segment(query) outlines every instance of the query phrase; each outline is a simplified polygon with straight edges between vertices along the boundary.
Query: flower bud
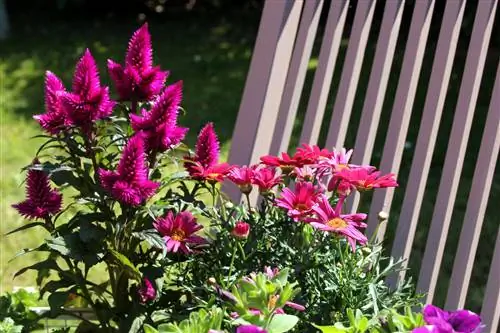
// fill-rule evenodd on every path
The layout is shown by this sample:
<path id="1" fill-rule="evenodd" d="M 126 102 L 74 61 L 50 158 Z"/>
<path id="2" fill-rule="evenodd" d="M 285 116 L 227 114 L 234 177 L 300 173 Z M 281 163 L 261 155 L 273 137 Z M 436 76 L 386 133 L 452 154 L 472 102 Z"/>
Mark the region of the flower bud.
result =
<path id="1" fill-rule="evenodd" d="M 245 239 L 248 237 L 250 230 L 250 225 L 247 223 L 242 221 L 238 221 L 233 229 L 231 233 L 235 238 L 241 239 Z"/>

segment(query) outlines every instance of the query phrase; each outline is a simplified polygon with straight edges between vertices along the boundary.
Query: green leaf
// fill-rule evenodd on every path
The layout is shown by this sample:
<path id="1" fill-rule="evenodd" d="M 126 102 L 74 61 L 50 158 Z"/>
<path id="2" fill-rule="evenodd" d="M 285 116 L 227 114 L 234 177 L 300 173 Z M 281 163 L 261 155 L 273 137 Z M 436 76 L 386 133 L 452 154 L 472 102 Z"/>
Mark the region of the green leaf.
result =
<path id="1" fill-rule="evenodd" d="M 109 249 L 109 252 L 118 264 L 124 268 L 129 274 L 130 276 L 138 281 L 140 281 L 142 276 L 140 272 L 134 264 L 124 255 L 112 249 Z"/>
<path id="2" fill-rule="evenodd" d="M 143 240 L 147 242 L 154 248 L 155 248 L 159 249 L 163 251 L 163 257 L 167 256 L 166 255 L 166 248 L 164 240 L 162 238 L 155 229 L 149 229 L 144 231 L 136 232 L 132 233 L 133 236 L 141 240 Z"/>
<path id="3" fill-rule="evenodd" d="M 30 266 L 26 267 L 23 268 L 14 274 L 14 278 L 24 273 L 28 270 L 40 270 L 44 269 L 61 271 L 60 267 L 59 267 L 54 259 L 48 259 L 43 261 L 42 261 Z"/>
<path id="4" fill-rule="evenodd" d="M 274 315 L 268 327 L 268 332 L 273 333 L 281 333 L 289 331 L 298 323 L 299 318 L 295 316 L 291 315 L 283 314 L 276 314 L 278 315 Z"/>
<path id="5" fill-rule="evenodd" d="M 14 255 L 9 261 L 10 262 L 17 258 L 18 257 L 28 253 L 35 252 L 45 252 L 50 251 L 45 243 L 35 248 L 27 248 L 23 249 Z"/>
<path id="6" fill-rule="evenodd" d="M 88 221 L 83 221 L 80 225 L 80 230 L 79 235 L 81 240 L 86 243 L 97 242 L 101 242 L 106 235 L 106 231 L 103 227 L 97 226 L 93 224 Z"/>
<path id="7" fill-rule="evenodd" d="M 51 315 L 54 316 L 58 315 L 59 311 L 64 305 L 69 296 L 69 292 L 65 291 L 66 292 L 59 292 L 59 291 L 53 293 L 49 295 L 48 300 L 49 305 L 51 309 Z"/>
<path id="8" fill-rule="evenodd" d="M 337 323 L 337 324 L 329 326 L 321 326 L 313 324 L 312 325 L 319 330 L 324 333 L 339 333 L 348 332 L 352 329 L 349 328 L 345 328 L 341 323 Z"/>
<path id="9" fill-rule="evenodd" d="M 159 333 L 158 330 L 157 330 L 151 326 L 147 324 L 144 324 L 143 329 L 144 329 L 144 333 Z"/>
<path id="10" fill-rule="evenodd" d="M 40 297 L 44 297 L 43 296 L 46 292 L 53 293 L 58 290 L 62 288 L 66 288 L 74 285 L 74 282 L 66 279 L 62 279 L 60 280 L 52 280 L 46 283 L 40 290 Z"/>
<path id="11" fill-rule="evenodd" d="M 145 321 L 145 317 L 144 315 L 140 315 L 134 319 L 130 327 L 129 332 L 130 333 L 138 333 L 141 329 L 143 327 L 144 319 Z"/>
<path id="12" fill-rule="evenodd" d="M 161 333 L 183 333 L 176 325 L 172 324 L 163 324 L 159 326 L 158 327 L 158 332 Z"/>
<path id="13" fill-rule="evenodd" d="M 5 234 L 5 236 L 10 235 L 17 232 L 28 229 L 38 226 L 44 227 L 45 230 L 45 223 L 43 222 L 34 222 L 32 223 L 26 224 L 9 232 Z"/>

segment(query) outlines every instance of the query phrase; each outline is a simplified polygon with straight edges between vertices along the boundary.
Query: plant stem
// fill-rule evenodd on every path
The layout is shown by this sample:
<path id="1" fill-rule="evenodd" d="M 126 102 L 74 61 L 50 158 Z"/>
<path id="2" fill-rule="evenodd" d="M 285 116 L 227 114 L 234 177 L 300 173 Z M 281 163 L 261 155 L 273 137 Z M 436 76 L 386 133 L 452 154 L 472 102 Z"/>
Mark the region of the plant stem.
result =
<path id="1" fill-rule="evenodd" d="M 251 209 L 251 204 L 250 200 L 249 193 L 245 193 L 246 198 L 249 211 L 250 213 Z"/>
<path id="2" fill-rule="evenodd" d="M 230 280 L 233 268 L 234 262 L 236 251 L 237 248 L 235 247 L 233 247 L 232 255 L 230 265 L 227 279 L 228 281 Z M 225 285 L 225 288 L 227 288 L 227 285 Z"/>

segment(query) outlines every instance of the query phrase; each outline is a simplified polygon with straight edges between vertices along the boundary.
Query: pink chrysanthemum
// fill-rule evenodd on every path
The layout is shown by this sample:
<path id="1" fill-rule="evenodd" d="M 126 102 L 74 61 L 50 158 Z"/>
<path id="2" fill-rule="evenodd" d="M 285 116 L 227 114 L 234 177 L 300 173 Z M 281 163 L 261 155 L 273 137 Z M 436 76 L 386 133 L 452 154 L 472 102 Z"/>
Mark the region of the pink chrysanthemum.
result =
<path id="1" fill-rule="evenodd" d="M 176 252 L 180 251 L 186 254 L 192 253 L 192 251 L 189 246 L 193 244 L 205 244 L 206 240 L 203 238 L 194 234 L 196 232 L 202 229 L 204 227 L 196 223 L 195 217 L 189 212 L 185 211 L 181 212 L 176 215 L 175 216 L 170 210 L 165 218 L 159 218 L 154 222 L 154 226 L 163 238 L 167 248 L 167 252 Z"/>
<path id="2" fill-rule="evenodd" d="M 480 316 L 470 311 L 466 310 L 446 311 L 432 305 L 426 305 L 423 310 L 424 321 L 428 325 L 414 329 L 411 333 L 480 333 L 484 327 L 481 322 Z"/>
<path id="3" fill-rule="evenodd" d="M 88 134 L 92 127 L 94 121 L 105 118 L 111 115 L 115 102 L 110 100 L 108 87 L 101 87 L 99 77 L 98 69 L 95 61 L 89 50 L 87 49 L 77 64 L 73 78 L 72 92 L 59 92 L 61 104 L 67 117 L 68 124 L 80 127 Z"/>
<path id="4" fill-rule="evenodd" d="M 44 219 L 49 217 L 50 215 L 54 215 L 60 212 L 62 203 L 62 195 L 57 190 L 50 188 L 49 179 L 45 171 L 30 169 L 27 174 L 26 183 L 27 181 L 26 191 L 27 197 L 25 201 L 12 205 L 22 216 L 31 219 Z M 35 159 L 33 165 L 39 164 L 39 160 Z"/>
<path id="5" fill-rule="evenodd" d="M 276 186 L 282 182 L 282 177 L 276 173 L 276 169 L 272 168 L 259 168 L 255 170 L 255 174 L 252 183 L 258 186 L 260 193 L 266 193 L 272 190 Z"/>
<path id="6" fill-rule="evenodd" d="M 297 148 L 297 152 L 294 156 L 308 162 L 306 164 L 314 164 L 318 163 L 323 160 L 328 159 L 332 157 L 334 153 L 331 152 L 324 148 L 322 149 L 315 145 L 309 145 L 303 142 L 302 147 Z"/>
<path id="7" fill-rule="evenodd" d="M 153 285 L 148 278 L 143 278 L 143 282 L 141 287 L 138 289 L 138 293 L 140 302 L 144 304 L 154 300 L 156 297 L 156 291 Z"/>
<path id="8" fill-rule="evenodd" d="M 151 36 L 149 32 L 147 22 L 140 28 L 134 32 L 129 42 L 125 58 L 125 65 L 123 66 L 108 58 L 108 71 L 114 83 L 121 100 L 134 100 L 139 101 L 150 100 L 161 92 L 166 79 L 168 75 L 168 71 L 162 71 L 159 66 L 153 67 L 153 53 L 151 41 Z"/>
<path id="9" fill-rule="evenodd" d="M 289 175 L 294 176 L 296 181 L 311 182 L 316 178 L 316 169 L 307 165 L 300 168 L 294 168 L 294 170 Z"/>
<path id="10" fill-rule="evenodd" d="M 205 180 L 213 182 L 221 182 L 227 174 L 232 168 L 228 163 L 219 163 L 219 157 L 220 151 L 219 142 L 212 123 L 209 123 L 203 127 L 198 136 L 195 148 L 195 153 L 194 157 L 185 157 L 186 161 L 184 165 L 186 169 L 192 178 L 198 180 Z"/>
<path id="11" fill-rule="evenodd" d="M 148 177 L 148 169 L 145 163 L 144 141 L 140 132 L 138 133 L 130 139 L 124 149 L 118 166 L 116 171 L 110 171 L 99 168 L 99 174 L 101 183 L 104 189 L 110 193 L 117 200 L 124 203 L 135 206 L 139 205 L 152 196 L 153 196 L 160 184 L 149 180 Z"/>
<path id="12" fill-rule="evenodd" d="M 304 159 L 303 156 L 297 155 L 291 156 L 286 153 L 282 153 L 281 156 L 275 156 L 267 155 L 260 158 L 262 164 L 273 167 L 279 167 L 284 174 L 288 174 L 296 167 L 301 167 L 309 163 L 308 158 Z"/>
<path id="13" fill-rule="evenodd" d="M 240 188 L 241 192 L 247 194 L 251 192 L 252 188 L 252 182 L 255 175 L 255 171 L 256 167 L 252 167 L 246 166 L 238 167 L 234 166 L 228 174 L 227 173 L 227 178 L 235 184 Z"/>
<path id="14" fill-rule="evenodd" d="M 45 75 L 45 113 L 43 114 L 32 116 L 41 126 L 45 130 L 49 133 L 55 135 L 59 133 L 64 127 L 67 122 L 66 115 L 61 105 L 58 94 L 66 91 L 62 82 L 54 73 L 47 71 Z"/>
<path id="15" fill-rule="evenodd" d="M 316 203 L 320 194 L 317 187 L 315 187 L 311 182 L 298 182 L 295 185 L 294 191 L 288 188 L 284 188 L 280 196 L 276 201 L 276 205 L 287 210 L 287 215 L 294 219 L 296 222 L 307 216 L 312 212 L 312 208 Z"/>
<path id="16" fill-rule="evenodd" d="M 340 213 L 345 197 L 341 197 L 334 210 L 325 195 L 318 199 L 319 200 L 317 205 L 312 208 L 315 213 L 316 217 L 309 219 L 311 226 L 320 230 L 335 233 L 346 237 L 354 252 L 356 248 L 356 241 L 363 245 L 367 243 L 367 239 L 365 235 L 357 229 L 366 228 L 366 223 L 361 222 L 366 219 L 366 214 L 361 213 L 344 215 Z"/>
<path id="17" fill-rule="evenodd" d="M 337 173 L 334 178 L 342 180 L 348 182 L 359 191 L 365 191 L 370 190 L 374 188 L 379 188 L 396 187 L 399 185 L 395 179 L 395 175 L 391 173 L 386 175 L 380 176 L 380 171 L 371 171 L 368 169 L 360 167 L 361 168 L 348 168 L 344 169 Z"/>
<path id="18" fill-rule="evenodd" d="M 142 115 L 130 114 L 131 124 L 134 131 L 143 131 L 145 138 L 147 149 L 150 151 L 162 152 L 180 143 L 189 129 L 177 126 L 177 119 L 179 106 L 182 98 L 182 81 L 166 87 L 159 97 L 154 103 L 150 111 L 144 109 L 141 111 Z"/>

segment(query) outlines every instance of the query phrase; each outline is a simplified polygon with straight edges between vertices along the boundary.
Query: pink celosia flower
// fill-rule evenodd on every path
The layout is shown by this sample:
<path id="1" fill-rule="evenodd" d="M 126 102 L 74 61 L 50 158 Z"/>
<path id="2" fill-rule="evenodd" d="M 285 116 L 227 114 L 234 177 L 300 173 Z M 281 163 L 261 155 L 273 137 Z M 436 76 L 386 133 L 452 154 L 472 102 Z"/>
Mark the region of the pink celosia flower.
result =
<path id="1" fill-rule="evenodd" d="M 220 149 L 218 139 L 213 127 L 213 123 L 208 123 L 199 133 L 195 148 L 195 154 L 193 158 L 189 156 L 185 157 L 186 162 L 183 164 L 193 179 L 201 180 L 205 180 L 213 182 L 219 182 L 223 180 L 232 167 L 226 163 L 219 163 L 219 159 Z"/>
<path id="2" fill-rule="evenodd" d="M 238 167 L 234 165 L 231 171 L 227 174 L 227 178 L 235 184 L 240 188 L 241 192 L 247 194 L 251 192 L 252 188 L 252 182 L 254 178 L 256 166 L 251 167 L 247 166 Z"/>
<path id="3" fill-rule="evenodd" d="M 62 196 L 57 190 L 50 188 L 49 179 L 45 171 L 30 169 L 27 174 L 26 183 L 27 181 L 26 191 L 27 197 L 25 201 L 12 205 L 22 216 L 31 219 L 43 219 L 47 218 L 51 215 L 57 214 L 61 210 Z M 34 158 L 33 165 L 39 164 L 38 160 Z"/>
<path id="4" fill-rule="evenodd" d="M 311 182 L 299 182 L 295 184 L 294 191 L 288 188 L 284 188 L 279 198 L 275 201 L 277 206 L 287 210 L 287 215 L 297 221 L 308 215 L 312 212 L 312 208 L 316 203 L 320 194 L 317 187 L 315 187 Z"/>
<path id="5" fill-rule="evenodd" d="M 291 157 L 286 153 L 281 153 L 281 157 L 277 156 L 273 156 L 269 155 L 263 156 L 260 159 L 263 164 L 268 166 L 277 167 L 281 169 L 284 174 L 288 174 L 290 172 L 296 167 L 301 167 L 308 163 L 308 160 L 304 159 L 300 156 L 295 155 Z"/>
<path id="6" fill-rule="evenodd" d="M 61 104 L 66 114 L 69 124 L 79 126 L 88 134 L 92 127 L 94 121 L 105 118 L 111 115 L 115 102 L 111 100 L 110 101 L 108 87 L 101 87 L 96 63 L 88 48 L 77 64 L 73 78 L 72 92 L 59 92 Z"/>
<path id="7" fill-rule="evenodd" d="M 336 174 L 334 178 L 344 180 L 348 182 L 359 191 L 363 191 L 370 190 L 376 188 L 397 187 L 398 185 L 395 179 L 395 175 L 391 173 L 386 175 L 380 176 L 380 172 L 376 171 L 371 172 L 370 170 L 360 167 L 362 168 L 347 168 L 342 170 Z"/>
<path id="8" fill-rule="evenodd" d="M 125 58 L 125 65 L 123 66 L 108 58 L 108 70 L 111 77 L 115 84 L 116 88 L 121 100 L 134 100 L 138 101 L 149 100 L 160 93 L 163 86 L 168 75 L 168 71 L 161 71 L 160 67 L 153 67 L 151 37 L 149 32 L 147 22 L 140 28 L 134 32 L 129 42 Z"/>
<path id="9" fill-rule="evenodd" d="M 276 186 L 282 182 L 282 177 L 276 173 L 276 169 L 272 168 L 260 168 L 255 170 L 255 176 L 254 174 L 253 184 L 258 186 L 260 193 L 266 193 L 272 190 L 272 188 Z"/>
<path id="10" fill-rule="evenodd" d="M 141 111 L 142 115 L 130 114 L 131 125 L 135 132 L 141 130 L 144 132 L 147 149 L 150 151 L 162 152 L 180 143 L 189 129 L 177 126 L 177 119 L 179 106 L 182 98 L 182 81 L 166 87 L 159 97 L 154 103 L 150 111 L 144 109 Z"/>
<path id="11" fill-rule="evenodd" d="M 44 129 L 51 134 L 58 134 L 64 127 L 67 122 L 66 115 L 60 103 L 60 100 L 58 94 L 64 92 L 65 90 L 63 83 L 56 75 L 49 71 L 45 72 L 45 113 L 43 114 L 32 116 L 41 126 Z"/>
<path id="12" fill-rule="evenodd" d="M 250 225 L 247 223 L 242 221 L 238 221 L 235 226 L 231 232 L 231 233 L 235 238 L 242 239 L 246 239 L 248 236 L 250 232 Z"/>
<path id="13" fill-rule="evenodd" d="M 145 163 L 145 159 L 144 140 L 140 132 L 128 140 L 128 142 L 124 149 L 116 171 L 110 171 L 99 168 L 99 174 L 101 183 L 104 189 L 110 193 L 117 200 L 124 203 L 135 206 L 142 204 L 147 199 L 154 195 L 160 184 L 152 181 L 148 179 L 148 169 Z"/>
<path id="14" fill-rule="evenodd" d="M 138 289 L 138 293 L 140 302 L 144 304 L 155 299 L 156 297 L 156 291 L 154 287 L 148 278 L 143 278 L 143 282 L 141 287 Z"/>
<path id="15" fill-rule="evenodd" d="M 316 217 L 309 219 L 311 226 L 320 230 L 335 233 L 346 237 L 354 252 L 356 248 L 356 241 L 363 245 L 367 243 L 367 237 L 357 229 L 361 228 L 366 228 L 366 224 L 361 221 L 366 220 L 366 214 L 359 213 L 342 215 L 340 212 L 345 197 L 341 197 L 334 210 L 324 195 L 319 200 L 318 204 L 312 208 L 316 215 Z"/>
<path id="16" fill-rule="evenodd" d="M 176 252 L 180 251 L 186 254 L 193 252 L 188 246 L 192 244 L 202 244 L 206 243 L 206 239 L 193 234 L 204 227 L 197 223 L 195 217 L 189 212 L 185 211 L 181 212 L 176 215 L 174 215 L 170 210 L 165 218 L 159 218 L 154 222 L 154 226 L 163 238 L 166 244 L 167 252 Z"/>

